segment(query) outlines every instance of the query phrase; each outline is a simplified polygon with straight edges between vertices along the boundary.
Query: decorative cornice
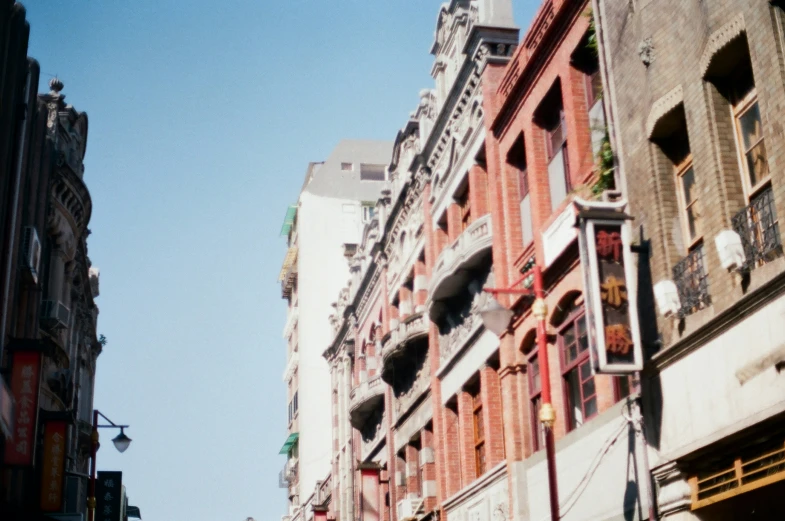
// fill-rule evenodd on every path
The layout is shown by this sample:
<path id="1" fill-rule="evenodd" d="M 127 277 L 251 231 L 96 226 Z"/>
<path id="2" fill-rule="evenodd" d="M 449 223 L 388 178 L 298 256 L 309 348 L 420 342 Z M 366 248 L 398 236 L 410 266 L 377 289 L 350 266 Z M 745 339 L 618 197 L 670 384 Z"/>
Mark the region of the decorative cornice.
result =
<path id="1" fill-rule="evenodd" d="M 708 39 L 705 50 L 703 52 L 700 61 L 700 66 L 701 76 L 705 77 L 715 55 L 737 37 L 746 31 L 745 21 L 742 13 L 738 13 L 735 17 L 712 34 Z"/>
<path id="2" fill-rule="evenodd" d="M 681 85 L 679 85 L 659 99 L 653 104 L 647 119 L 646 127 L 647 137 L 651 139 L 657 125 L 662 118 L 678 106 L 683 103 L 683 90 Z"/>

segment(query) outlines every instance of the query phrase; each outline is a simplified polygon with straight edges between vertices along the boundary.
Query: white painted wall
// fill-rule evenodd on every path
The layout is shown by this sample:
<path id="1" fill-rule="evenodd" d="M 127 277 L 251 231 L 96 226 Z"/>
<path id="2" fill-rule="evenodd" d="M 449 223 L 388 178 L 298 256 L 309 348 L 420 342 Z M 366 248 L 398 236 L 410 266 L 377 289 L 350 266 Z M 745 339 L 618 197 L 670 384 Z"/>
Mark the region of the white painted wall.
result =
<path id="1" fill-rule="evenodd" d="M 317 480 L 324 479 L 330 470 L 332 447 L 331 377 L 328 362 L 321 356 L 334 336 L 328 318 L 335 311 L 332 306 L 349 277 L 348 263 L 343 254 L 343 243 L 359 243 L 362 226 L 361 202 L 320 196 L 305 191 L 301 194 L 298 215 L 298 235 L 299 349 L 299 446 L 300 500 L 305 501 L 312 494 Z"/>
<path id="2" fill-rule="evenodd" d="M 648 492 L 645 484 L 637 489 L 636 472 L 643 478 L 642 448 L 637 437 L 630 445 L 627 422 L 621 414 L 621 403 L 581 427 L 557 443 L 556 460 L 561 520 L 566 521 L 594 521 L 635 519 L 647 518 L 648 502 Z M 543 450 L 525 463 L 528 468 L 526 477 L 529 513 L 528 521 L 544 521 L 550 519 L 547 461 Z M 639 504 L 636 497 L 639 493 L 641 497 Z M 628 511 L 629 518 L 625 517 L 624 512 Z"/>
<path id="3" fill-rule="evenodd" d="M 784 345 L 783 324 L 785 320 L 785 298 L 781 296 L 721 335 L 663 369 L 660 374 L 663 401 L 660 452 L 664 461 L 679 457 L 716 441 L 766 418 L 785 410 L 785 373 L 779 373 L 772 362 L 763 371 L 742 384 L 736 373 L 749 364 L 765 357 Z M 700 381 L 700 385 L 696 385 L 696 375 L 706 375 Z M 655 466 L 660 462 L 651 462 Z"/>

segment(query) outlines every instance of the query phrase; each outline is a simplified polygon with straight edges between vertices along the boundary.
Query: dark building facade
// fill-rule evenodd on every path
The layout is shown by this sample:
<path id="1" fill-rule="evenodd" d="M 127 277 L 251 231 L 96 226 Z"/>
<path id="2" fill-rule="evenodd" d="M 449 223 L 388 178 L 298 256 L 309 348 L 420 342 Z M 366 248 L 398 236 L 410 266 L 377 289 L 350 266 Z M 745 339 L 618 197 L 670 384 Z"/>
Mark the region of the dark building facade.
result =
<path id="1" fill-rule="evenodd" d="M 103 344 L 96 335 L 98 271 L 91 266 L 86 243 L 92 207 L 91 197 L 83 179 L 88 125 L 87 116 L 66 103 L 62 82 L 55 78 L 50 83 L 50 93 L 38 95 L 40 69 L 36 61 L 26 57 L 29 31 L 23 6 L 4 0 L 0 6 L 3 75 L 0 118 L 0 211 L 2 315 L 0 340 L 3 387 L 3 431 L 0 440 L 0 518 L 14 521 L 83 514 L 86 509 L 92 418 L 93 391 L 96 361 Z"/>

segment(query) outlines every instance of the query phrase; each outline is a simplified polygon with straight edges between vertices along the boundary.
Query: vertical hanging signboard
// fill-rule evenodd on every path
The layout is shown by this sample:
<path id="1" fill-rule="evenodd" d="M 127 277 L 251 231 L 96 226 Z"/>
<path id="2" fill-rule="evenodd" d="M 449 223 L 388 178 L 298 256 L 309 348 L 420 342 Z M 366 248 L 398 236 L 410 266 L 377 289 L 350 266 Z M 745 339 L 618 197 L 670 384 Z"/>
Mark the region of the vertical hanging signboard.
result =
<path id="1" fill-rule="evenodd" d="M 27 351 L 14 351 L 11 357 L 11 391 L 15 401 L 14 419 L 11 439 L 6 441 L 5 454 L 5 463 L 9 465 L 28 466 L 32 465 L 35 446 L 39 393 L 39 381 L 41 361 L 41 352 Z"/>
<path id="2" fill-rule="evenodd" d="M 574 202 L 578 208 L 579 244 L 584 283 L 585 303 L 592 365 L 595 373 L 621 375 L 640 371 L 643 365 L 637 304 L 637 279 L 630 246 L 631 238 L 630 217 L 625 213 L 626 201 L 612 203 L 583 201 L 578 199 Z"/>
<path id="3" fill-rule="evenodd" d="M 116 471 L 99 471 L 97 474 L 96 487 L 96 494 L 97 504 L 95 517 L 96 521 L 123 521 L 124 517 L 124 513 L 122 510 L 123 494 L 122 483 L 122 472 Z"/>
<path id="4" fill-rule="evenodd" d="M 66 439 L 66 431 L 67 425 L 65 421 L 47 421 L 44 428 L 43 461 L 41 469 L 41 509 L 45 512 L 58 512 L 62 510 L 64 473 L 65 467 Z"/>

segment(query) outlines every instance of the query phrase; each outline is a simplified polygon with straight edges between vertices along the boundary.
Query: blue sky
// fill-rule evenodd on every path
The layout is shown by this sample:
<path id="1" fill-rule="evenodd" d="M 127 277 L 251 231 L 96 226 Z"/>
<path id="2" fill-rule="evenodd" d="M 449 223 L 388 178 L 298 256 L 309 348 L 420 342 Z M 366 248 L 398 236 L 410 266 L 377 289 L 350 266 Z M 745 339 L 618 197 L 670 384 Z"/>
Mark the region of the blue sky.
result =
<path id="1" fill-rule="evenodd" d="M 276 454 L 285 438 L 284 344 L 281 335 L 286 310 L 276 281 L 285 246 L 278 234 L 287 204 L 296 200 L 308 161 L 323 160 L 341 138 L 393 139 L 417 103 L 420 88 L 430 87 L 431 46 L 439 0 L 132 0 L 23 0 L 31 27 L 29 54 L 41 63 L 43 92 L 51 75 L 60 75 L 68 101 L 90 116 L 85 178 L 94 201 L 88 254 L 101 271 L 99 330 L 109 342 L 98 363 L 96 407 L 116 422 L 130 423 L 131 448 L 121 456 L 113 449 L 106 431 L 98 459 L 100 470 L 122 470 L 131 503 L 140 507 L 145 521 L 232 521 L 277 519 L 285 511 L 285 492 L 278 488 L 277 475 L 285 460 Z M 516 20 L 524 29 L 539 2 L 515 0 Z"/>

